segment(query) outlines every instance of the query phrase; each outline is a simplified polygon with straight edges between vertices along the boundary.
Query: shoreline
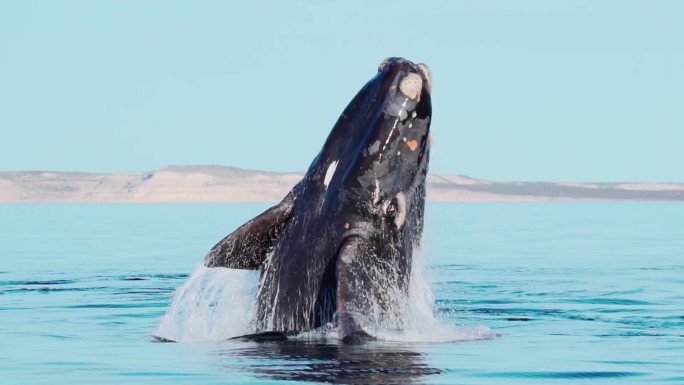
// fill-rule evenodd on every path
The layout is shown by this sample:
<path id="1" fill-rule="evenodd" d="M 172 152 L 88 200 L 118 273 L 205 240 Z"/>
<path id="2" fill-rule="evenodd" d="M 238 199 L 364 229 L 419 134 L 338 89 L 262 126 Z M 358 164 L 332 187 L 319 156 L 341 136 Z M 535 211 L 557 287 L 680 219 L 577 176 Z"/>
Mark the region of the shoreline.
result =
<path id="1" fill-rule="evenodd" d="M 167 166 L 151 172 L 88 173 L 80 172 L 30 171 L 0 172 L 0 204 L 31 204 L 36 203 L 57 204 L 102 203 L 143 204 L 196 203 L 272 203 L 280 201 L 302 177 L 304 173 L 282 173 L 252 170 L 223 166 Z M 505 182 L 495 182 L 454 174 L 429 174 L 427 181 L 427 200 L 433 202 L 547 202 L 622 201 L 684 201 L 684 183 L 656 183 L 634 182 L 605 183 Z"/>

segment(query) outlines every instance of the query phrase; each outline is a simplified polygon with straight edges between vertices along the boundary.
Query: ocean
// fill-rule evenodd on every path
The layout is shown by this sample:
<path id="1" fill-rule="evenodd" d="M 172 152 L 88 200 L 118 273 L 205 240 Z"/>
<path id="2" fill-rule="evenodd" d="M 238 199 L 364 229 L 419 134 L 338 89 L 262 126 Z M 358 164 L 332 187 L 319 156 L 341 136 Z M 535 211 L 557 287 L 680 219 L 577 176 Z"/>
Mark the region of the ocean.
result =
<path id="1" fill-rule="evenodd" d="M 225 235 L 269 206 L 263 204 L 25 205 L 0 205 L 0 384 L 223 384 L 322 383 L 376 384 L 409 383 L 440 384 L 684 384 L 684 202 L 533 202 L 527 203 L 429 203 L 423 244 L 416 257 L 418 279 L 413 330 L 361 345 L 346 345 L 322 336 L 258 342 L 226 339 L 248 328 L 250 304 L 258 273 L 220 269 L 209 271 L 198 266 L 209 249 Z M 157 343 L 154 334 L 175 338 L 179 343 Z"/>

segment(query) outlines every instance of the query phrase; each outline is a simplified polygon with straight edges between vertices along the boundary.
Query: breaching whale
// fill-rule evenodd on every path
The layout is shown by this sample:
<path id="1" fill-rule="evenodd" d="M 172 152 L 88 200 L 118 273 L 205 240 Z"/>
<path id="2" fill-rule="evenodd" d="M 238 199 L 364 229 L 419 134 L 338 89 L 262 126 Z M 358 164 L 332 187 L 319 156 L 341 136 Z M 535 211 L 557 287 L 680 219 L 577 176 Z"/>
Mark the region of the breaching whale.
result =
<path id="1" fill-rule="evenodd" d="M 344 341 L 369 336 L 368 325 L 401 328 L 401 298 L 407 297 L 413 252 L 420 242 L 423 228 L 425 184 L 429 158 L 431 111 L 431 75 L 429 67 L 400 58 L 388 58 L 379 65 L 377 74 L 365 84 L 344 110 L 305 175 L 281 202 L 246 223 L 217 243 L 203 261 L 207 267 L 224 267 L 238 269 L 260 269 L 261 276 L 258 288 L 253 322 L 256 333 L 307 331 L 332 323 Z"/>

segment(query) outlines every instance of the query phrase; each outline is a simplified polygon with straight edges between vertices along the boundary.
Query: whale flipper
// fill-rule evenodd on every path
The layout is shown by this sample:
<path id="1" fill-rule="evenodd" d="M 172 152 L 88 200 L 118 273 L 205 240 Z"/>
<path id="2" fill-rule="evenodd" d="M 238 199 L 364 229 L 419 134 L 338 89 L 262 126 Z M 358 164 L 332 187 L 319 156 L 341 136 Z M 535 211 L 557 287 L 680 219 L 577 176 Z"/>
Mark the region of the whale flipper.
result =
<path id="1" fill-rule="evenodd" d="M 208 267 L 222 267 L 238 269 L 247 269 L 256 270 L 261 266 L 270 250 L 291 216 L 293 204 L 292 194 L 288 194 L 282 201 L 246 223 L 217 243 L 210 251 L 205 258 L 204 264 Z"/>

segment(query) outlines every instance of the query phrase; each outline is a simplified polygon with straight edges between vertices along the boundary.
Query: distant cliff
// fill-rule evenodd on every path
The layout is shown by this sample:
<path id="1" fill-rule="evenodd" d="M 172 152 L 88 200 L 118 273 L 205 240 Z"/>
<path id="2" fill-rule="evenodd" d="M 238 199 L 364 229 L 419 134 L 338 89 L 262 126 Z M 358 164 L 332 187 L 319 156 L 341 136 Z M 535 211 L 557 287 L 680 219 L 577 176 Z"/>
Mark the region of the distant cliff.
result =
<path id="1" fill-rule="evenodd" d="M 0 203 L 86 203 L 90 202 L 153 203 L 190 202 L 277 202 L 302 178 L 302 173 L 278 173 L 219 166 L 168 166 L 152 172 L 91 173 L 38 171 L 0 172 Z M 493 182 L 452 174 L 430 174 L 428 178 L 428 199 L 434 201 L 510 201 L 585 200 L 684 200 L 684 183 L 561 183 L 539 182 Z"/>

